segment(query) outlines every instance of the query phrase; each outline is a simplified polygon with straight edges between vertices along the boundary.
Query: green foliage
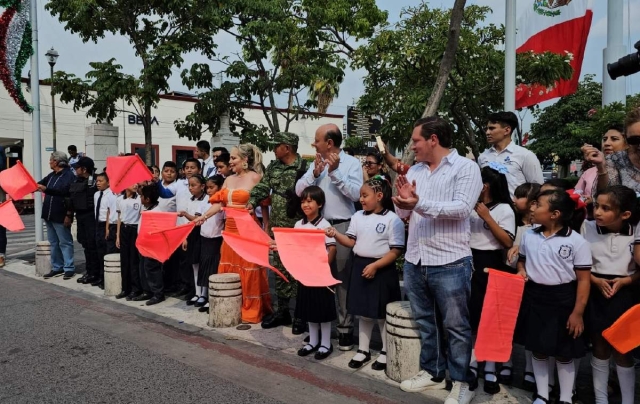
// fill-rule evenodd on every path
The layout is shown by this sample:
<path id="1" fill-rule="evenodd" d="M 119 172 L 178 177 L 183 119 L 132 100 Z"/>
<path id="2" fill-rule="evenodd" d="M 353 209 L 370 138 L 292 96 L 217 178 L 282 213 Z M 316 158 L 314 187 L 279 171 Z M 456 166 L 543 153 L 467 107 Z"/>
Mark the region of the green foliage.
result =
<path id="1" fill-rule="evenodd" d="M 351 42 L 372 36 L 376 27 L 386 21 L 386 13 L 379 10 L 373 0 L 274 0 L 266 1 L 244 0 L 229 0 L 222 3 L 220 12 L 234 24 L 224 29 L 228 36 L 235 39 L 241 47 L 240 55 L 216 55 L 210 59 L 224 65 L 222 73 L 226 80 L 221 87 L 214 84 L 216 74 L 210 71 L 208 64 L 197 64 L 182 72 L 183 83 L 191 89 L 203 89 L 201 100 L 194 112 L 182 120 L 175 121 L 176 129 L 180 136 L 197 139 L 206 131 L 218 131 L 221 112 L 229 111 L 233 130 L 244 141 L 250 141 L 264 150 L 268 147 L 266 142 L 272 133 L 289 130 L 290 123 L 327 101 L 319 96 L 303 101 L 300 93 L 322 82 L 324 88 L 338 89 L 353 50 Z M 249 104 L 262 108 L 267 125 L 256 125 L 245 120 L 241 110 Z"/>
<path id="2" fill-rule="evenodd" d="M 383 115 L 382 136 L 393 147 L 404 147 L 408 142 L 414 121 L 421 116 L 437 76 L 439 63 L 446 46 L 450 15 L 450 10 L 431 8 L 424 2 L 417 6 L 405 9 L 399 22 L 380 30 L 367 44 L 356 51 L 355 66 L 366 69 L 368 73 L 364 80 L 365 93 L 358 102 L 358 106 L 366 113 Z M 454 146 L 465 155 L 470 147 L 476 157 L 486 144 L 484 133 L 485 119 L 490 112 L 503 109 L 504 52 L 499 50 L 505 35 L 504 27 L 483 23 L 491 9 L 475 5 L 465 7 L 456 59 L 439 111 L 440 115 L 450 120 L 460 135 L 454 141 Z M 558 80 L 571 77 L 570 55 L 558 55 L 547 53 L 542 55 L 520 54 L 517 59 L 518 83 L 528 84 L 535 82 L 550 86 Z"/>
<path id="3" fill-rule="evenodd" d="M 159 100 L 159 93 L 169 91 L 168 81 L 174 67 L 181 67 L 185 53 L 195 50 L 213 58 L 215 47 L 213 37 L 219 26 L 230 27 L 232 23 L 219 13 L 219 3 L 206 0 L 138 0 L 134 1 L 116 0 L 109 1 L 89 0 L 49 0 L 45 7 L 52 15 L 57 17 L 67 30 L 79 36 L 83 41 L 96 43 L 109 34 L 127 37 L 137 56 L 141 59 L 143 67 L 137 77 L 122 73 L 122 66 L 115 63 L 115 59 L 91 63 L 92 70 L 84 80 L 63 72 L 57 73 L 55 91 L 61 95 L 63 101 L 73 103 L 73 109 L 88 108 L 88 116 L 94 117 L 99 121 L 111 121 L 120 109 L 119 101 L 124 98 L 126 105 L 142 118 L 145 135 L 147 164 L 151 163 L 151 112 Z"/>
<path id="4" fill-rule="evenodd" d="M 345 148 L 349 148 L 355 151 L 360 151 L 365 148 L 365 143 L 363 139 L 361 137 L 357 136 L 348 136 L 344 141 L 344 146 Z"/>

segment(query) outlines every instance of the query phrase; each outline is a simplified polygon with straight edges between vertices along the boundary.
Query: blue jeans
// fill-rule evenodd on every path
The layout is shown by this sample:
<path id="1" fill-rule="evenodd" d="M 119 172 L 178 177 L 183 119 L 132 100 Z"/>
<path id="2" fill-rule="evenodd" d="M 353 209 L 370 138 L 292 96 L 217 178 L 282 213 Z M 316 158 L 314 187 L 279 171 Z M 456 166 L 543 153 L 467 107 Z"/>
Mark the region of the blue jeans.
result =
<path id="1" fill-rule="evenodd" d="M 452 263 L 441 266 L 423 266 L 406 262 L 404 266 L 404 283 L 414 317 L 420 332 L 422 347 L 420 357 L 420 367 L 436 378 L 444 378 L 447 368 L 453 381 L 467 382 L 471 381 L 469 368 L 472 346 L 472 332 L 470 324 L 468 304 L 470 296 L 472 268 L 472 257 L 466 257 Z M 447 338 L 445 347 L 444 333 Z"/>
<path id="2" fill-rule="evenodd" d="M 47 235 L 51 250 L 51 262 L 53 271 L 58 271 L 63 270 L 66 272 L 70 272 L 75 271 L 74 262 L 74 248 L 71 229 L 64 226 L 63 223 L 57 223 L 49 221 L 45 221 L 47 228 Z"/>

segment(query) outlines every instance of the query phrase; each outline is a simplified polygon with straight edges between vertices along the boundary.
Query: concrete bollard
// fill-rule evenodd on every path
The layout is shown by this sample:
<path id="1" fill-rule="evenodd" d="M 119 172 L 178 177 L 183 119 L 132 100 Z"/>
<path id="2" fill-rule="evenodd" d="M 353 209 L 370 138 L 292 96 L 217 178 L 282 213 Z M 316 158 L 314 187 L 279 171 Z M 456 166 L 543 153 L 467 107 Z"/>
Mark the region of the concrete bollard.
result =
<path id="1" fill-rule="evenodd" d="M 217 274 L 209 276 L 209 318 L 208 325 L 214 328 L 234 327 L 241 323 L 242 293 L 240 275 L 231 273 Z"/>
<path id="2" fill-rule="evenodd" d="M 51 271 L 51 249 L 49 241 L 36 242 L 36 251 L 35 255 L 36 261 L 36 276 L 43 276 L 47 274 Z"/>
<path id="3" fill-rule="evenodd" d="M 120 254 L 116 253 L 117 254 L 107 254 L 104 258 L 104 296 L 115 296 L 122 291 L 122 283 L 120 261 Z"/>
<path id="4" fill-rule="evenodd" d="M 387 365 L 385 373 L 391 379 L 397 382 L 401 382 L 414 376 L 420 371 L 420 360 L 421 344 L 418 326 L 413 319 L 412 312 L 408 301 L 397 302 L 389 303 L 386 308 L 386 325 L 387 351 Z"/>

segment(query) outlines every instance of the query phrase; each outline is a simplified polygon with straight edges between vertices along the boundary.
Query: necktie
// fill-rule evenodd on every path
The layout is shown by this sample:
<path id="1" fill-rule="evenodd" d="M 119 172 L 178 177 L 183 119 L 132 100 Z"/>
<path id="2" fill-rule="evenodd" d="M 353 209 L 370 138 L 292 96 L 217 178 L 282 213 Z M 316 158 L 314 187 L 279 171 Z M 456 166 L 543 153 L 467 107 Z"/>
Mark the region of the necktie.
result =
<path id="1" fill-rule="evenodd" d="M 97 201 L 96 208 L 96 222 L 99 222 L 99 215 L 101 202 L 103 195 L 103 191 L 100 191 L 100 193 L 99 197 Z"/>

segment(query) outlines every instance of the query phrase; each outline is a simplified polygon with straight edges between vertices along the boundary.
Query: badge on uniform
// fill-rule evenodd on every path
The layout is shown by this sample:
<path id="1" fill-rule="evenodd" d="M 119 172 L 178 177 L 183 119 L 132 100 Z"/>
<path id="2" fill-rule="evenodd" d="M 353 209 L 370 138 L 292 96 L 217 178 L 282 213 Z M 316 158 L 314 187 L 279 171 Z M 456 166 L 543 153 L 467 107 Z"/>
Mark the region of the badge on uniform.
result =
<path id="1" fill-rule="evenodd" d="M 380 234 L 384 232 L 386 228 L 386 225 L 382 223 L 379 223 L 376 227 L 376 232 Z"/>
<path id="2" fill-rule="evenodd" d="M 139 203 L 135 203 L 133 207 L 135 211 L 136 210 L 139 210 L 140 208 L 140 207 Z"/>
<path id="3" fill-rule="evenodd" d="M 564 259 L 565 259 L 569 258 L 572 254 L 572 246 L 562 245 L 559 250 L 559 256 Z"/>

